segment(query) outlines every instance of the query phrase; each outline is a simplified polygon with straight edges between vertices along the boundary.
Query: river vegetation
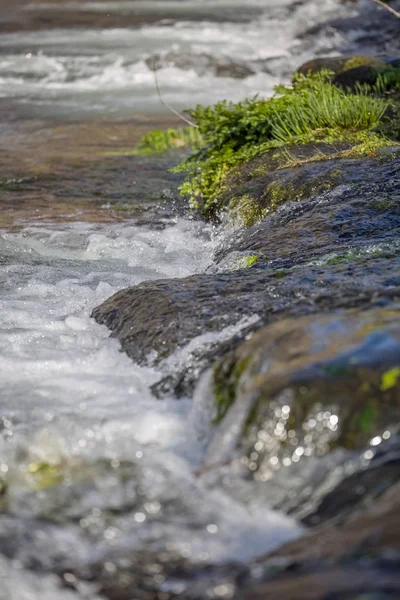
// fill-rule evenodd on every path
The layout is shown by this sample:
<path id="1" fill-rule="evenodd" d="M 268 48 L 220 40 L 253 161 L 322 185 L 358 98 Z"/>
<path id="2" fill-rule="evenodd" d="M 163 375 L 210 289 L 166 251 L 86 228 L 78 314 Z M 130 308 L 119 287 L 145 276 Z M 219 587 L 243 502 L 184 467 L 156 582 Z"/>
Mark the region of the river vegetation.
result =
<path id="1" fill-rule="evenodd" d="M 335 154 L 337 158 L 367 156 L 382 148 L 393 145 L 400 137 L 400 128 L 398 96 L 400 88 L 400 69 L 388 66 L 379 69 L 374 85 L 356 82 L 353 90 L 339 88 L 332 83 L 334 73 L 326 69 L 305 74 L 296 73 L 293 78 L 293 85 L 281 85 L 276 87 L 274 96 L 267 100 L 257 97 L 237 103 L 224 101 L 210 107 L 198 105 L 195 109 L 187 111 L 195 125 L 181 130 L 149 133 L 139 144 L 139 151 L 143 153 L 164 151 L 172 147 L 190 146 L 195 152 L 176 166 L 173 172 L 186 172 L 186 178 L 180 189 L 192 208 L 200 209 L 205 218 L 215 217 L 223 207 L 220 202 L 229 186 L 229 177 L 237 167 L 260 155 L 275 149 L 314 143 L 328 143 L 348 142 L 351 146 Z M 290 151 L 282 153 L 281 167 L 289 166 L 291 157 Z M 348 71 L 362 68 L 354 59 L 347 61 Z M 324 159 L 324 154 L 316 152 L 312 160 Z M 252 218 L 247 224 L 254 224 Z"/>

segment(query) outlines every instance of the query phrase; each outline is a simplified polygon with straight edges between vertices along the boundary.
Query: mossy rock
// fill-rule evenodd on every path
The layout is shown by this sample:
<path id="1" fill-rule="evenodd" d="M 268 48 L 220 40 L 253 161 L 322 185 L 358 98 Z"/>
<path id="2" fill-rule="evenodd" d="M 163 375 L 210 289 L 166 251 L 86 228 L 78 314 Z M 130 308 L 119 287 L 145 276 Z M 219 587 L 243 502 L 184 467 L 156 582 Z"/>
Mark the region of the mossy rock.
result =
<path id="1" fill-rule="evenodd" d="M 397 427 L 400 417 L 400 312 L 376 309 L 362 313 L 354 310 L 344 314 L 285 320 L 259 330 L 254 336 L 220 361 L 214 369 L 214 387 L 217 417 L 220 422 L 209 457 L 211 463 L 226 459 L 225 453 L 233 451 L 224 447 L 227 431 L 238 431 L 237 445 L 250 470 L 263 480 L 269 478 L 281 468 L 311 457 L 321 457 L 334 449 L 359 450 L 374 439 L 374 446 L 380 443 L 391 426 Z"/>
<path id="2" fill-rule="evenodd" d="M 322 57 L 315 58 L 301 65 L 297 71 L 299 74 L 306 75 L 312 73 L 317 73 L 324 70 L 328 70 L 337 75 L 346 71 L 361 67 L 368 67 L 376 69 L 383 69 L 387 66 L 385 62 L 372 56 L 364 55 L 357 55 L 353 56 Z"/>
<path id="3" fill-rule="evenodd" d="M 343 177 L 339 163 L 330 163 L 329 158 L 342 150 L 348 150 L 350 144 L 312 144 L 296 147 L 289 147 L 278 152 L 269 152 L 235 169 L 228 179 L 229 190 L 221 196 L 219 203 L 222 215 L 226 209 L 230 220 L 238 227 L 250 227 L 261 221 L 287 202 L 297 202 L 315 195 L 319 195 L 334 188 L 342 183 Z M 284 168 L 286 161 L 298 162 L 301 169 L 292 167 Z M 314 160 L 321 164 L 314 165 Z"/>
<path id="4" fill-rule="evenodd" d="M 332 84 L 350 92 L 356 92 L 360 86 L 376 86 L 380 78 L 386 83 L 382 83 L 383 90 L 386 88 L 390 90 L 400 88 L 400 59 L 388 62 L 370 56 L 358 55 L 360 56 L 347 57 L 343 56 L 335 57 L 316 58 L 306 63 L 299 68 L 298 73 L 304 75 L 315 73 L 325 70 L 331 71 L 332 75 Z"/>
<path id="5" fill-rule="evenodd" d="M 374 67 L 365 65 L 349 69 L 344 71 L 336 75 L 333 80 L 333 84 L 346 90 L 356 91 L 358 86 L 363 85 L 373 86 L 377 83 L 380 71 Z"/>

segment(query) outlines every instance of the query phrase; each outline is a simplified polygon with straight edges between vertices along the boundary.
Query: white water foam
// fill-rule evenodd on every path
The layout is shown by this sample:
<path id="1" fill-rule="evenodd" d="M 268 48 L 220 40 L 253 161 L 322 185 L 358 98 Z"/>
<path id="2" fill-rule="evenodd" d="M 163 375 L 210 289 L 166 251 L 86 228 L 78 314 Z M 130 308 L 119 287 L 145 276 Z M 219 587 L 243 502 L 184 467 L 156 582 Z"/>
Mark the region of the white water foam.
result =
<path id="1" fill-rule="evenodd" d="M 135 111 L 164 111 L 157 95 L 150 60 L 153 55 L 187 57 L 189 61 L 187 68 L 167 62 L 158 72 L 158 78 L 166 101 L 181 109 L 199 103 L 211 104 L 226 98 L 236 101 L 256 94 L 270 96 L 275 85 L 289 79 L 291 73 L 299 64 L 315 55 L 321 43 L 325 54 L 332 53 L 345 42 L 332 31 L 329 38 L 316 36 L 312 47 L 303 47 L 298 38 L 308 29 L 334 15 L 349 14 L 352 9 L 338 6 L 335 0 L 322 3 L 314 0 L 295 7 L 290 3 L 254 2 L 254 6 L 263 6 L 264 13 L 255 20 L 242 23 L 182 20 L 177 22 L 147 25 L 139 28 L 93 30 L 65 29 L 0 35 L 0 95 L 41 106 L 52 114 L 68 111 L 73 114 L 81 112 L 107 112 L 117 114 Z M 179 8 L 183 16 L 200 5 L 193 2 L 161 2 L 105 3 L 89 3 L 62 4 L 63 10 L 123 10 L 152 10 L 167 18 L 169 10 Z M 208 73 L 198 72 L 195 66 L 204 54 L 217 61 L 226 59 L 249 67 L 254 72 L 240 81 L 231 76 L 216 77 L 211 64 Z M 228 7 L 231 13 L 244 3 L 218 2 L 207 5 L 212 15 L 221 5 Z"/>
<path id="2" fill-rule="evenodd" d="M 97 326 L 89 317 L 92 309 L 119 289 L 150 279 L 175 276 L 182 277 L 205 267 L 211 259 L 212 243 L 204 227 L 189 221 L 179 221 L 176 225 L 157 232 L 127 224 L 103 227 L 79 224 L 65 226 L 58 230 L 50 228 L 27 228 L 18 234 L 3 233 L 0 239 L 0 250 L 6 264 L 2 266 L 0 313 L 0 369 L 3 394 L 1 408 L 26 427 L 48 417 L 47 412 L 72 415 L 80 411 L 90 419 L 95 415 L 107 420 L 117 413 L 121 417 L 131 410 L 135 416 L 141 408 L 132 404 L 132 396 L 138 395 L 144 403 L 149 401 L 148 386 L 158 375 L 149 369 L 132 369 L 131 361 L 119 351 L 119 343 L 108 338 L 107 328 Z"/>
<path id="3" fill-rule="evenodd" d="M 118 465 L 124 461 L 136 464 L 151 499 L 149 511 L 127 513 L 124 508 L 111 527 L 117 538 L 118 547 L 149 551 L 155 542 L 169 545 L 195 560 L 224 561 L 234 559 L 246 560 L 299 535 L 301 530 L 292 520 L 267 509 L 249 509 L 220 492 L 206 490 L 193 473 L 205 450 L 199 434 L 206 424 L 194 421 L 189 400 L 155 400 L 148 388 L 160 375 L 153 369 L 139 367 L 120 351 L 118 341 L 109 338 L 109 331 L 89 318 L 92 308 L 123 287 L 158 277 L 184 276 L 205 269 L 210 262 L 215 242 L 207 227 L 192 221 L 179 220 L 175 225 L 157 232 L 127 223 L 105 226 L 82 224 L 28 227 L 18 234 L 3 232 L 0 238 L 1 274 L 0 297 L 0 421 L 3 431 L 0 441 L 0 472 L 8 474 L 8 493 L 14 514 L 33 517 L 56 512 L 58 520 L 73 515 L 80 520 L 83 531 L 92 508 L 98 515 L 110 505 L 117 510 L 125 497 L 121 482 L 101 472 L 92 484 L 76 488 L 52 486 L 32 494 L 32 466 L 44 464 L 61 465 L 107 460 Z M 40 560 L 51 569 L 53 556 L 67 554 L 82 563 L 111 550 L 88 540 L 83 541 L 81 528 L 64 522 L 60 528 L 53 524 L 49 533 L 41 531 L 19 547 L 17 557 L 21 566 L 39 553 Z M 23 597 L 29 580 L 21 570 L 21 583 L 10 587 L 10 597 Z M 31 599 L 38 600 L 35 589 L 54 590 L 55 582 L 34 578 Z M 15 536 L 19 520 L 2 523 L 0 535 Z M 11 578 L 14 566 L 0 563 L 0 568 Z M 176 504 L 177 515 L 168 516 L 170 510 L 171 503 Z M 104 528 L 104 539 L 111 535 L 110 528 Z M 152 512 L 157 505 L 157 521 Z M 191 530 L 196 522 L 196 536 Z"/>

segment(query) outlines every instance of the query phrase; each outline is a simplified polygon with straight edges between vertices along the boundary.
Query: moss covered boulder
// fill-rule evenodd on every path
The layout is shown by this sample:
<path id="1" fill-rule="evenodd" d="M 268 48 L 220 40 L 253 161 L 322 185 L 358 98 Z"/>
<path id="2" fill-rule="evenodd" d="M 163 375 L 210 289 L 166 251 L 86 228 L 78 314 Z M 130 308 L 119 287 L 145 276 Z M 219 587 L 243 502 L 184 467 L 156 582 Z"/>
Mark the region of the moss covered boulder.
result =
<path id="1" fill-rule="evenodd" d="M 386 67 L 386 63 L 382 60 L 372 56 L 364 55 L 342 56 L 328 57 L 321 57 L 315 58 L 303 64 L 298 68 L 297 72 L 303 75 L 311 73 L 315 74 L 324 70 L 330 71 L 336 75 L 355 68 L 362 67 L 369 67 L 378 69 Z"/>
<path id="2" fill-rule="evenodd" d="M 343 89 L 353 93 L 358 91 L 366 86 L 370 88 L 377 86 L 377 91 L 389 90 L 394 91 L 398 90 L 400 86 L 400 72 L 398 60 L 388 61 L 387 62 L 376 57 L 364 55 L 350 56 L 324 57 L 316 58 L 303 64 L 298 70 L 297 73 L 305 76 L 311 74 L 315 74 L 326 70 L 331 72 L 331 78 L 332 84 Z"/>

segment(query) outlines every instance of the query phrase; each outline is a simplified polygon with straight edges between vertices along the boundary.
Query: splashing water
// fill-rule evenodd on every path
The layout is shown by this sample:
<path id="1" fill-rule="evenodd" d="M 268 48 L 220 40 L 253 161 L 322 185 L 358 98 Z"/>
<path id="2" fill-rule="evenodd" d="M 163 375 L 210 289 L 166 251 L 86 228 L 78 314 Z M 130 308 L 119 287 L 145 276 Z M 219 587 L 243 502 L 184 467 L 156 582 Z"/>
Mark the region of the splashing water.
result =
<path id="1" fill-rule="evenodd" d="M 0 354 L 2 435 L 0 449 L 0 468 L 6 481 L 8 509 L 20 519 L 46 517 L 56 521 L 45 534 L 38 520 L 35 526 L 42 536 L 39 560 L 43 568 L 53 570 L 55 549 L 61 556 L 61 564 L 73 570 L 100 555 L 104 561 L 110 552 L 120 548 L 130 552 L 155 552 L 154 544 L 169 547 L 193 560 L 247 559 L 299 534 L 299 527 L 289 519 L 265 509 L 251 512 L 222 493 L 207 491 L 192 474 L 204 454 L 200 420 L 191 418 L 189 400 L 154 400 L 148 388 L 160 376 L 155 369 L 134 366 L 105 328 L 97 325 L 88 317 L 92 308 L 121 287 L 158 277 L 184 276 L 206 268 L 210 261 L 215 242 L 208 227 L 192 221 L 179 220 L 176 224 L 158 232 L 125 223 L 103 227 L 78 223 L 59 227 L 27 227 L 18 234 L 4 233 L 0 236 L 1 269 Z M 10 517 L 0 525 L 0 543 L 21 533 L 21 522 Z M 19 544 L 16 558 L 26 565 L 38 551 L 37 541 Z M 96 530 L 95 540 L 82 542 L 82 530 Z M 114 515 L 111 526 L 103 516 L 111 510 Z M 53 583 L 48 581 L 41 584 L 50 590 Z"/>
<path id="2" fill-rule="evenodd" d="M 316 36 L 311 48 L 299 42 L 299 37 L 309 28 L 327 20 L 330 15 L 351 14 L 352 8 L 338 6 L 334 0 L 322 3 L 315 0 L 294 7 L 291 1 L 266 3 L 257 0 L 244 4 L 235 0 L 200 3 L 191 0 L 183 2 L 98 2 L 43 3 L 28 5 L 25 12 L 31 14 L 50 8 L 57 11 L 59 26 L 56 30 L 5 34 L 0 37 L 0 96 L 14 98 L 20 103 L 36 106 L 39 114 L 71 116 L 91 113 L 127 114 L 133 110 L 146 112 L 164 110 L 156 93 L 152 63 L 154 57 L 161 61 L 158 76 L 165 100 L 180 109 L 200 103 L 212 104 L 219 100 L 228 98 L 234 101 L 258 94 L 270 96 L 275 85 L 287 80 L 297 66 L 314 55 L 320 45 L 325 54 L 334 53 L 344 40 L 332 34 Z M 139 28 L 83 29 L 62 29 L 63 16 L 69 12 L 86 13 L 95 15 L 120 13 L 127 16 L 156 15 L 163 20 L 161 24 L 147 24 Z M 239 22 L 229 21 L 234 14 Z M 225 17 L 229 22 L 220 21 Z"/>

